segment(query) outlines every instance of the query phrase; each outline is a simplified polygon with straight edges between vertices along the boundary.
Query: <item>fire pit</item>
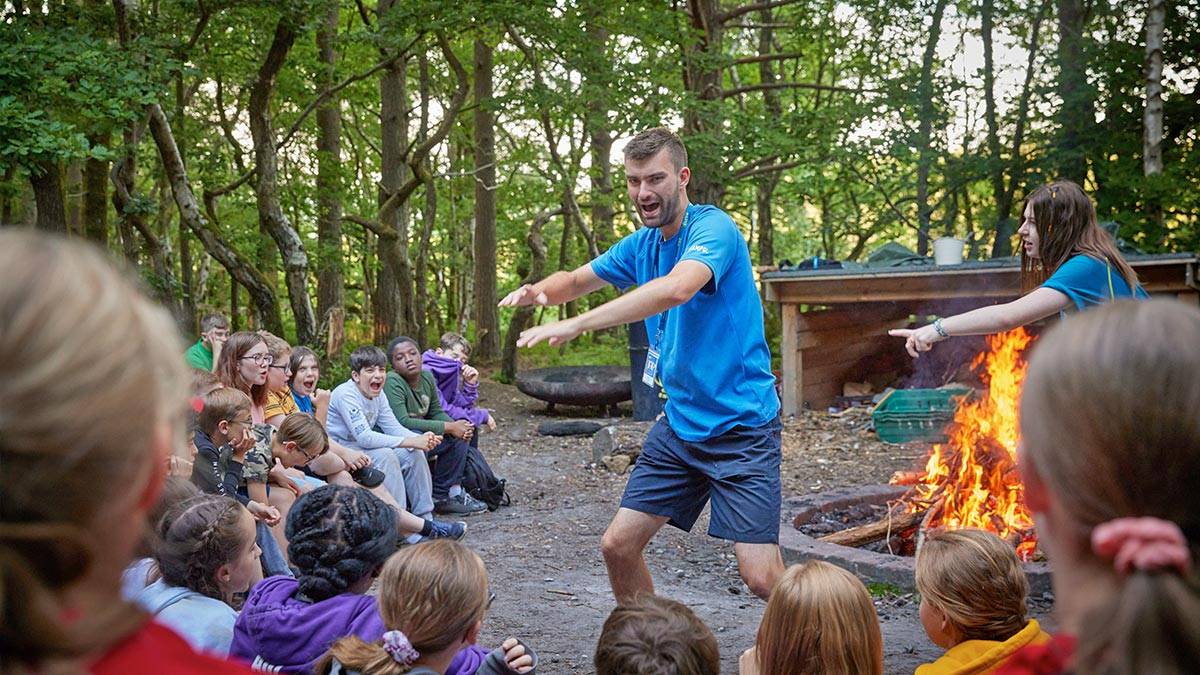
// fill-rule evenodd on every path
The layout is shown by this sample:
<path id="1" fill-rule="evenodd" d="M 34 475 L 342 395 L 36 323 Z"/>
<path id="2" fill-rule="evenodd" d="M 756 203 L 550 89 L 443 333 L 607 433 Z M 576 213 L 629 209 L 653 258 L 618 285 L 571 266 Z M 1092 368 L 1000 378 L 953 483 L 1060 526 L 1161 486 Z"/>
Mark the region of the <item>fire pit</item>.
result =
<path id="1" fill-rule="evenodd" d="M 893 485 L 843 490 L 789 502 L 796 511 L 793 526 L 780 541 L 796 556 L 832 559 L 863 575 L 903 586 L 911 586 L 912 558 L 926 532 L 938 528 L 977 528 L 987 530 L 1010 542 L 1025 565 L 1033 588 L 1049 590 L 1048 566 L 1036 561 L 1040 557 L 1032 516 L 1023 503 L 1023 487 L 1017 473 L 1018 402 L 1026 365 L 1023 354 L 1033 340 L 1022 328 L 988 338 L 988 350 L 980 354 L 972 364 L 988 389 L 979 395 L 961 400 L 946 431 L 947 442 L 933 444 L 922 470 L 899 472 L 892 479 Z M 831 512 L 838 516 L 828 523 Z"/>
<path id="2" fill-rule="evenodd" d="M 606 406 L 611 414 L 616 414 L 616 404 L 630 399 L 632 395 L 629 368 L 624 366 L 560 366 L 522 372 L 517 375 L 516 386 L 523 393 L 548 403 L 548 410 L 553 410 L 556 404 L 583 406 Z"/>
<path id="3" fill-rule="evenodd" d="M 783 506 L 791 521 L 784 523 L 780 533 L 780 545 L 787 564 L 810 559 L 820 559 L 842 567 L 863 578 L 912 590 L 914 586 L 914 556 L 904 554 L 897 545 L 895 553 L 889 553 L 886 548 L 888 541 L 905 540 L 914 543 L 918 525 L 893 516 L 890 532 L 886 520 L 817 537 L 806 534 L 800 530 L 824 516 L 863 506 L 887 506 L 902 498 L 909 488 L 893 485 L 871 485 L 831 490 L 821 493 L 788 498 Z M 836 535 L 866 528 L 876 524 L 884 529 L 880 544 L 870 548 L 838 544 Z M 1049 566 L 1046 562 L 1026 562 L 1024 566 L 1033 596 L 1051 591 Z"/>

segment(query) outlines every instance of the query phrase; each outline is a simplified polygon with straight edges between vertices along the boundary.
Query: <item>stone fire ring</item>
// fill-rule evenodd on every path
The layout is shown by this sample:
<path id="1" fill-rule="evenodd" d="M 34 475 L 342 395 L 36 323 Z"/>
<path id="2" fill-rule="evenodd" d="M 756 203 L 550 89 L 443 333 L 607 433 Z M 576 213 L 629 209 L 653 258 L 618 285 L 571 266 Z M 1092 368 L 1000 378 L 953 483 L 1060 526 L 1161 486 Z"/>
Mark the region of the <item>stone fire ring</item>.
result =
<path id="1" fill-rule="evenodd" d="M 789 564 L 812 559 L 823 560 L 844 568 L 866 580 L 891 584 L 907 590 L 914 590 L 914 558 L 878 553 L 867 550 L 823 542 L 800 532 L 796 526 L 806 523 L 819 513 L 843 509 L 862 504 L 882 504 L 901 497 L 908 488 L 891 485 L 870 485 L 835 489 L 825 492 L 788 498 L 783 504 L 785 516 L 790 519 L 781 524 L 780 545 L 785 562 Z M 1044 562 L 1024 563 L 1031 595 L 1036 596 L 1051 591 L 1050 566 Z"/>

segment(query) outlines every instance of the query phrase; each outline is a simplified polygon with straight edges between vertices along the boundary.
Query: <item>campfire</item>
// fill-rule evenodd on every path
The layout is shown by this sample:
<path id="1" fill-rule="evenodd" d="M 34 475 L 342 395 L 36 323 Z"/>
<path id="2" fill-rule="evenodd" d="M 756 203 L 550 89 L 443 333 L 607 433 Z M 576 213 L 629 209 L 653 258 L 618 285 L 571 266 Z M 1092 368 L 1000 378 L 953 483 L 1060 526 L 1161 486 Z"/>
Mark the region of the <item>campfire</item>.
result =
<path id="1" fill-rule="evenodd" d="M 971 368 L 980 374 L 987 392 L 962 401 L 947 429 L 948 443 L 933 445 L 923 471 L 898 473 L 890 482 L 912 486 L 901 500 L 902 513 L 893 512 L 893 520 L 919 523 L 918 537 L 928 528 L 978 528 L 991 531 L 1012 542 L 1022 560 L 1032 560 L 1037 546 L 1032 517 L 1023 502 L 1023 489 L 1016 470 L 1016 453 L 1018 434 L 1018 401 L 1026 367 L 1023 353 L 1033 340 L 1022 328 L 988 338 L 989 349 L 976 357 Z"/>

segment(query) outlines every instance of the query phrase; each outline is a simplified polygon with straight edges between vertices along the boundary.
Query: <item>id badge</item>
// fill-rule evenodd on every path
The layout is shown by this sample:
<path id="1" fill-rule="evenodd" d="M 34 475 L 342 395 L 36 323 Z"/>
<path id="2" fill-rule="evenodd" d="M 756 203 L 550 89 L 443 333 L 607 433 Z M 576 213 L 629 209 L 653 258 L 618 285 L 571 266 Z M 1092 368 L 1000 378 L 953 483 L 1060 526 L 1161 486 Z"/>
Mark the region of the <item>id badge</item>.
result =
<path id="1" fill-rule="evenodd" d="M 656 379 L 658 363 L 660 355 L 657 349 L 650 347 L 647 352 L 647 356 L 644 369 L 642 376 L 642 382 L 646 385 L 652 387 L 656 385 Z"/>

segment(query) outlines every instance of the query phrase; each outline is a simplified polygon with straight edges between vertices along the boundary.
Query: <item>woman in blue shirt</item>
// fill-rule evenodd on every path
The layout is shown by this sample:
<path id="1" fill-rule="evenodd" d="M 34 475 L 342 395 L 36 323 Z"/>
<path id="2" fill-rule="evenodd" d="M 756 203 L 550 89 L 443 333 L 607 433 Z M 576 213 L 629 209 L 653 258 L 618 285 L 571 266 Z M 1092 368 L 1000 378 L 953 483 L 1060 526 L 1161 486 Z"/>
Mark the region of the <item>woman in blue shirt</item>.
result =
<path id="1" fill-rule="evenodd" d="M 984 307 L 958 315 L 939 319 L 921 328 L 890 330 L 890 335 L 906 338 L 906 349 L 914 358 L 949 336 L 989 334 L 1007 331 L 1070 309 L 1081 310 L 1120 298 L 1148 298 L 1139 284 L 1136 273 L 1120 255 L 1112 238 L 1099 227 L 1093 203 L 1076 183 L 1063 180 L 1036 189 L 1027 197 L 1018 234 L 1022 241 L 1021 269 L 1022 297 L 1008 303 Z"/>

